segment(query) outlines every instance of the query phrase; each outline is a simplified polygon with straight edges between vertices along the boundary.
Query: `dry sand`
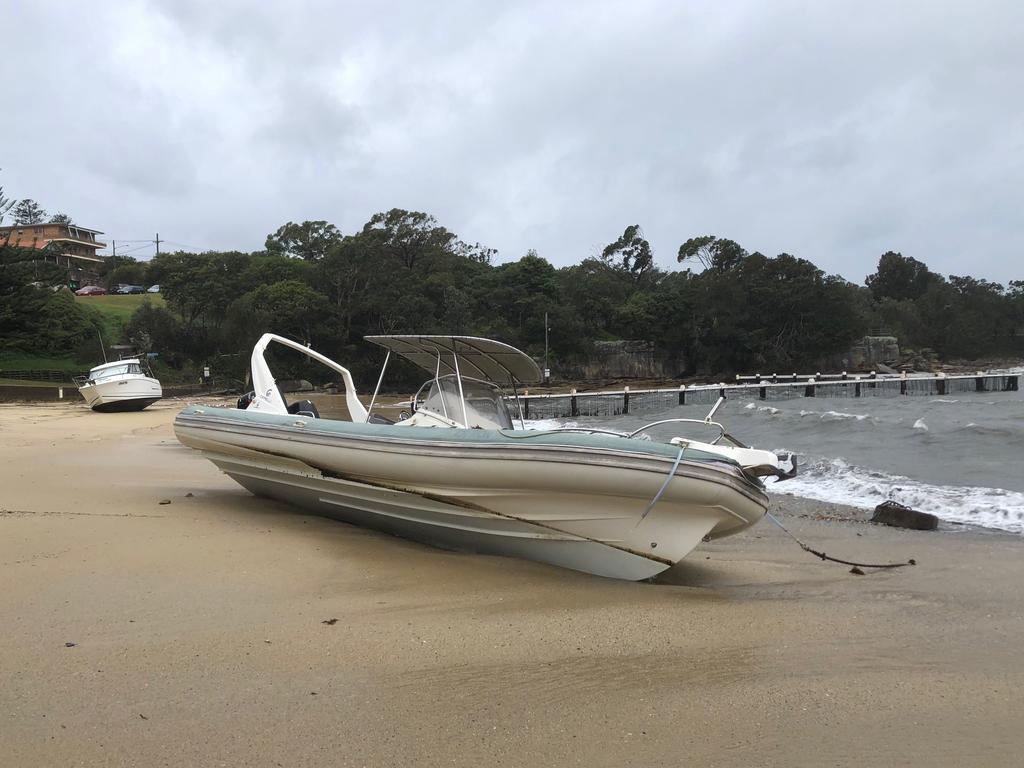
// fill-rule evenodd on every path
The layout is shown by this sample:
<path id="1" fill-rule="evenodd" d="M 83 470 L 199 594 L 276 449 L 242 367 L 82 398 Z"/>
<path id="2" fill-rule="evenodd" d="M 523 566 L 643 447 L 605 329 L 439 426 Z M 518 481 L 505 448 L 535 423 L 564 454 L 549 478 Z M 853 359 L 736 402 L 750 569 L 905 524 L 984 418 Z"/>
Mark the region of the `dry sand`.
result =
<path id="1" fill-rule="evenodd" d="M 0 764 L 7 766 L 585 765 L 590 766 L 1000 766 L 1021 764 L 1024 718 L 1024 563 L 1021 537 L 963 531 L 919 533 L 813 518 L 844 510 L 781 498 L 784 518 L 795 532 L 835 555 L 874 560 L 917 558 L 918 567 L 858 576 L 804 554 L 767 522 L 740 536 L 701 546 L 661 584 L 615 582 L 524 561 L 446 552 L 299 513 L 249 495 L 197 454 L 177 445 L 170 424 L 180 405 L 164 401 L 140 414 L 93 414 L 81 406 L 0 406 Z"/>

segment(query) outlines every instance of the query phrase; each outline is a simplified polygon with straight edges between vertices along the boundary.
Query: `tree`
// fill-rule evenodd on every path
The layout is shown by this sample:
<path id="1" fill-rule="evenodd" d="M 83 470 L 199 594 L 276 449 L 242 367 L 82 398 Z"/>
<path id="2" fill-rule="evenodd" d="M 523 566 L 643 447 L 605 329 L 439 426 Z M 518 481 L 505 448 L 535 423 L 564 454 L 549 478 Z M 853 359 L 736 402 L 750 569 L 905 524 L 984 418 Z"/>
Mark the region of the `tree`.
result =
<path id="1" fill-rule="evenodd" d="M 748 253 L 737 243 L 728 239 L 708 235 L 689 239 L 680 246 L 677 256 L 677 260 L 680 264 L 689 259 L 697 259 L 705 269 L 720 272 L 725 272 L 739 265 Z"/>
<path id="2" fill-rule="evenodd" d="M 42 223 L 46 220 L 47 212 L 35 201 L 31 199 L 24 199 L 17 204 L 14 209 L 14 223 L 17 225 L 32 225 Z"/>
<path id="3" fill-rule="evenodd" d="M 322 294 L 300 281 L 289 280 L 267 285 L 262 285 L 245 294 L 231 304 L 228 311 L 230 325 L 235 329 L 235 337 L 246 347 L 250 347 L 266 329 L 272 329 L 277 333 L 309 343 L 322 339 L 330 317 L 328 302 Z"/>
<path id="4" fill-rule="evenodd" d="M 130 256 L 118 256 L 109 258 L 107 265 L 108 269 L 103 276 L 106 287 L 112 289 L 123 283 L 134 285 L 145 285 L 147 281 L 148 265 Z"/>
<path id="5" fill-rule="evenodd" d="M 602 253 L 602 258 L 609 263 L 616 258 L 620 259 L 622 267 L 638 280 L 645 273 L 653 267 L 653 253 L 647 240 L 643 238 L 643 233 L 639 225 L 629 225 L 616 241 L 606 246 Z"/>
<path id="6" fill-rule="evenodd" d="M 471 261 L 487 265 L 491 264 L 493 258 L 498 255 L 498 250 L 484 246 L 478 242 L 472 245 L 460 241 L 455 244 L 455 251 L 458 255 Z"/>
<path id="7" fill-rule="evenodd" d="M 167 308 L 154 306 L 147 298 L 135 311 L 125 329 L 125 337 L 140 352 L 156 351 L 165 362 L 172 364 L 182 362 L 177 353 L 183 349 L 182 329 L 180 321 Z"/>
<path id="8" fill-rule="evenodd" d="M 49 223 L 70 226 L 74 224 L 74 223 L 70 215 L 59 212 L 50 217 Z"/>
<path id="9" fill-rule="evenodd" d="M 616 315 L 618 308 L 624 305 L 637 286 L 628 273 L 600 258 L 588 258 L 579 264 L 564 268 L 558 272 L 560 301 L 570 305 L 582 322 L 590 339 L 606 339 L 621 338 L 622 329 L 616 325 Z"/>
<path id="10" fill-rule="evenodd" d="M 176 252 L 161 254 L 150 262 L 147 277 L 150 281 L 160 284 L 162 293 L 169 307 L 183 319 L 183 331 L 182 338 L 187 346 L 180 351 L 184 354 L 198 360 L 209 356 L 223 341 L 221 330 L 230 304 L 253 287 L 244 283 L 240 278 L 254 259 L 250 254 L 235 252 L 211 252 L 200 254 Z"/>
<path id="11" fill-rule="evenodd" d="M 2 186 L 0 186 L 0 225 L 2 225 L 4 217 L 16 203 L 16 201 L 5 197 Z"/>
<path id="12" fill-rule="evenodd" d="M 323 259 L 329 249 L 341 240 L 342 234 L 334 225 L 324 221 L 305 221 L 300 224 L 288 222 L 266 238 L 265 247 L 268 252 L 309 261 L 317 261 Z"/>
<path id="13" fill-rule="evenodd" d="M 379 278 L 379 270 L 375 269 L 374 248 L 373 238 L 361 233 L 345 238 L 330 249 L 323 260 L 316 267 L 321 278 L 320 284 L 337 308 L 341 322 L 340 339 L 345 343 L 349 341 L 353 318 L 366 308 L 366 298 L 373 281 Z"/>
<path id="14" fill-rule="evenodd" d="M 41 260 L 37 249 L 12 247 L 0 244 L 0 351 L 19 351 L 41 356 L 69 354 L 86 340 L 94 339 L 96 330 L 101 324 L 98 311 L 75 300 L 74 296 L 67 289 L 55 291 L 49 287 L 66 282 L 68 270 L 53 263 Z"/>
<path id="15" fill-rule="evenodd" d="M 900 253 L 889 251 L 880 257 L 876 272 L 866 278 L 866 284 L 877 302 L 887 298 L 897 300 L 921 298 L 933 283 L 942 282 L 942 277 L 930 271 L 925 264 L 912 258 L 904 257 Z"/>
<path id="16" fill-rule="evenodd" d="M 363 230 L 364 234 L 376 234 L 381 248 L 384 253 L 396 259 L 409 270 L 413 269 L 418 261 L 428 255 L 450 251 L 456 236 L 438 224 L 434 217 L 425 213 L 400 209 L 392 209 L 387 212 L 377 213 L 365 224 Z"/>

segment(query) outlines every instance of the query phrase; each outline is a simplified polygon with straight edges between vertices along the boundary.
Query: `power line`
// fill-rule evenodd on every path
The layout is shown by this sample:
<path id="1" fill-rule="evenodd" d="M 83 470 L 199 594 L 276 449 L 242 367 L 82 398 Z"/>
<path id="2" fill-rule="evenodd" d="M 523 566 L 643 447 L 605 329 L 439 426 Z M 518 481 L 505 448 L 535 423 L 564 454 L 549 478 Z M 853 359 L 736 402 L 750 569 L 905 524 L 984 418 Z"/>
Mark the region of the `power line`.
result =
<path id="1" fill-rule="evenodd" d="M 155 239 L 125 239 L 119 238 L 111 240 L 113 253 L 111 255 L 118 256 L 131 254 L 146 250 L 150 246 L 155 246 L 155 256 L 159 256 L 161 252 L 160 244 L 171 245 L 183 250 L 195 253 L 201 253 L 210 250 L 181 242 L 163 239 L 157 234 Z"/>
<path id="2" fill-rule="evenodd" d="M 148 247 L 145 245 L 139 245 L 132 248 L 122 249 L 121 254 L 135 253 Z"/>
<path id="3" fill-rule="evenodd" d="M 165 243 L 178 246 L 187 249 L 198 252 L 205 250 L 195 246 L 191 245 L 182 243 L 176 241 L 164 240 Z"/>

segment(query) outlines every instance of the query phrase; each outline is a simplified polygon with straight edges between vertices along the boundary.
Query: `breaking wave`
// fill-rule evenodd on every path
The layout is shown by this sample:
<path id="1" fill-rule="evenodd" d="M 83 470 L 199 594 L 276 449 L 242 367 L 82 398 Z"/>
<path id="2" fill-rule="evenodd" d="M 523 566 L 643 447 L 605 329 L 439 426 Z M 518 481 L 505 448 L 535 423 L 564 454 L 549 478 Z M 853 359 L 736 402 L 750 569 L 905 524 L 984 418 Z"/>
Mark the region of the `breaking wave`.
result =
<path id="1" fill-rule="evenodd" d="M 770 406 L 758 405 L 752 402 L 747 404 L 743 407 L 748 410 L 752 410 L 758 412 L 767 413 L 773 415 L 780 413 L 780 409 Z"/>
<path id="2" fill-rule="evenodd" d="M 797 477 L 768 487 L 773 492 L 870 509 L 889 498 L 946 520 L 1024 534 L 1024 392 L 956 392 L 944 397 L 883 396 L 816 398 L 795 397 L 733 400 L 719 418 L 733 435 L 756 448 L 786 446 L 801 457 Z M 694 405 L 612 416 L 527 421 L 527 428 L 540 430 L 580 424 L 628 432 L 654 420 L 681 417 L 703 419 L 708 405 Z M 695 436 L 689 424 L 663 427 L 658 439 L 667 439 L 668 434 Z"/>
<path id="3" fill-rule="evenodd" d="M 834 411 L 829 410 L 821 415 L 821 420 L 844 420 L 853 419 L 859 421 L 863 421 L 871 418 L 869 414 L 856 414 Z"/>
<path id="4" fill-rule="evenodd" d="M 575 427 L 579 425 L 576 422 L 553 418 L 549 419 L 525 419 L 525 429 L 533 431 L 546 431 L 569 427 Z M 517 425 L 518 420 L 514 420 Z"/>
<path id="5" fill-rule="evenodd" d="M 840 459 L 815 461 L 800 468 L 800 473 L 789 481 L 767 483 L 771 492 L 797 496 L 869 509 L 886 500 L 890 499 L 922 511 L 934 514 L 945 521 L 977 525 L 1017 533 L 1024 533 L 1024 493 L 997 488 L 946 486 L 923 483 L 907 477 L 858 467 Z"/>

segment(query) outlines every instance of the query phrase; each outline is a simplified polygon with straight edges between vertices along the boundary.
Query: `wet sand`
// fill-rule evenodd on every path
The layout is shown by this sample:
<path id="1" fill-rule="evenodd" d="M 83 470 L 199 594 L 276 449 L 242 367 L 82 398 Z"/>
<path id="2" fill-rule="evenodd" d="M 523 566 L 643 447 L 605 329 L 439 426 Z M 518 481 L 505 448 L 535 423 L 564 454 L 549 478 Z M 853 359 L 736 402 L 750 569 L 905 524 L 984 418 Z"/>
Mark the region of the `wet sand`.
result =
<path id="1" fill-rule="evenodd" d="M 0 406 L 0 760 L 3 765 L 275 766 L 318 765 L 852 766 L 856 765 L 1003 766 L 1020 761 L 1024 704 L 1024 542 L 1017 536 L 955 530 L 924 534 L 872 526 L 849 509 L 780 497 L 777 505 L 791 530 L 828 553 L 860 560 L 918 560 L 917 567 L 858 576 L 805 554 L 767 522 L 740 536 L 703 545 L 659 584 L 615 582 L 525 561 L 445 552 L 300 513 L 250 495 L 175 440 L 170 423 L 182 404 L 162 402 L 139 414 L 93 414 L 81 406 Z"/>

